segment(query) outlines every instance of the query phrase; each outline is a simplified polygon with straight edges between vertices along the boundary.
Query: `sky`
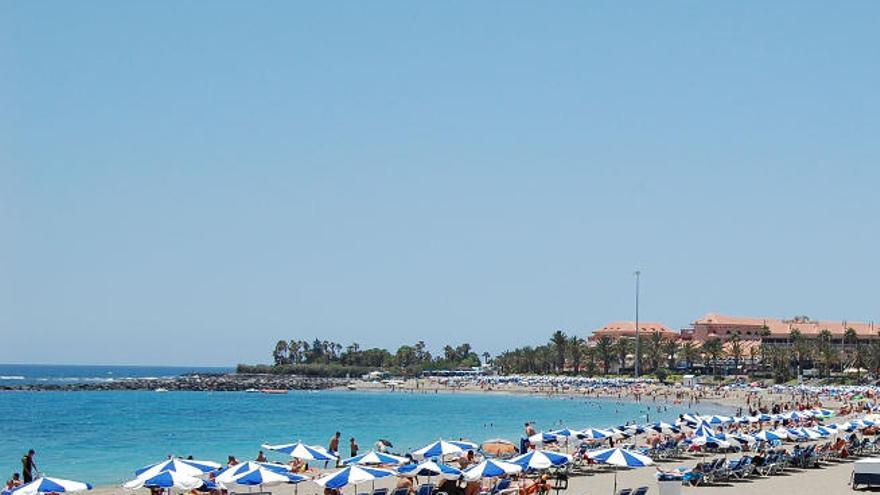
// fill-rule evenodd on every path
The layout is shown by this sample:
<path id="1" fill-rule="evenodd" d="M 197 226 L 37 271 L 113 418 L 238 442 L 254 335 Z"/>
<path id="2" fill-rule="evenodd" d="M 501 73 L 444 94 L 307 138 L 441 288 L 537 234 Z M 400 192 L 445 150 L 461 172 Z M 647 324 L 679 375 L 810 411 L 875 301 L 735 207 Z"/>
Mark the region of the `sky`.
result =
<path id="1" fill-rule="evenodd" d="M 634 270 L 641 270 L 640 319 L 682 328 L 706 313 L 878 321 L 880 143 L 880 3 L 777 1 L 411 2 L 5 1 L 0 8 L 0 363 L 232 365 L 241 362 L 268 362 L 276 339 L 324 339 L 390 348 L 424 339 L 432 349 L 467 341 L 482 353 L 541 343 L 556 329 L 583 336 L 609 321 L 634 319 Z"/>

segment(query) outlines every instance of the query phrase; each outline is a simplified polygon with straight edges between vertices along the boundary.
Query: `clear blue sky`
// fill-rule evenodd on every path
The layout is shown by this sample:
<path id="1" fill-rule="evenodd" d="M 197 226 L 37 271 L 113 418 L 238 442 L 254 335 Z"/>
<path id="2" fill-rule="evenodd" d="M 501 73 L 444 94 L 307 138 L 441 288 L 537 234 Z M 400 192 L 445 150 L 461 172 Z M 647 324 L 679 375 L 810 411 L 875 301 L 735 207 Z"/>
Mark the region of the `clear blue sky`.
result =
<path id="1" fill-rule="evenodd" d="M 88 2 L 5 0 L 0 6 L 0 362 L 211 364 L 266 361 L 277 338 L 320 338 L 390 347 L 423 338 L 433 348 L 466 340 L 482 352 L 541 342 L 555 329 L 584 334 L 608 321 L 633 318 L 633 270 L 643 270 L 642 317 L 680 328 L 707 312 L 879 321 L 880 163 L 880 2 L 775 2 Z"/>

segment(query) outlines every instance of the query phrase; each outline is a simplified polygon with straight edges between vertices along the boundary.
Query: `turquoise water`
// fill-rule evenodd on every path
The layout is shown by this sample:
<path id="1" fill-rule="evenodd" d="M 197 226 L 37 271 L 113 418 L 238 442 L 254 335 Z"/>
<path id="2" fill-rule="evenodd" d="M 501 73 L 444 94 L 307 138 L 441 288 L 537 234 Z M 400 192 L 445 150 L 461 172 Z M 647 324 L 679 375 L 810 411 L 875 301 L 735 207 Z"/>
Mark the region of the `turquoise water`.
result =
<path id="1" fill-rule="evenodd" d="M 560 425 L 575 427 L 619 425 L 627 420 L 673 419 L 682 411 L 669 404 L 669 410 L 658 414 L 654 403 L 638 404 L 596 399 L 454 393 L 356 392 L 346 391 L 292 392 L 283 396 L 226 392 L 154 392 L 114 391 L 108 392 L 0 392 L 0 476 L 20 470 L 19 459 L 28 448 L 35 448 L 38 468 L 46 474 L 88 481 L 97 484 L 116 484 L 130 478 L 134 469 L 172 454 L 222 461 L 230 454 L 246 460 L 255 457 L 261 443 L 285 443 L 297 440 L 324 445 L 334 431 L 341 430 L 346 449 L 349 436 L 355 436 L 364 450 L 379 438 L 391 439 L 397 452 L 415 449 L 437 438 L 466 438 L 478 441 L 500 436 L 518 442 L 525 421 L 534 421 L 539 429 L 551 429 Z M 704 407 L 702 413 L 725 412 L 720 408 Z M 278 461 L 284 457 L 269 453 Z"/>

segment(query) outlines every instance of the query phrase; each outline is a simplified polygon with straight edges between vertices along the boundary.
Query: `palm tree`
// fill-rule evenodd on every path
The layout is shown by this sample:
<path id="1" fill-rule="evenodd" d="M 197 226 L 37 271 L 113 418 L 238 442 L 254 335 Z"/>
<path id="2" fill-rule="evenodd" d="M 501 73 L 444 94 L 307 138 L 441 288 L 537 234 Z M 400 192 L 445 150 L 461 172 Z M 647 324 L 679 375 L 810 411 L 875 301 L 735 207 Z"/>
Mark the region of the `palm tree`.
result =
<path id="1" fill-rule="evenodd" d="M 870 363 L 870 367 L 876 378 L 880 372 L 880 341 L 875 340 L 870 343 L 868 354 L 869 355 L 868 360 Z"/>
<path id="2" fill-rule="evenodd" d="M 792 351 L 797 367 L 797 375 L 801 377 L 804 362 L 811 352 L 810 342 L 806 339 L 798 329 L 791 329 L 789 336 L 789 340 L 792 344 Z"/>
<path id="3" fill-rule="evenodd" d="M 717 375 L 717 367 L 718 361 L 723 353 L 723 346 L 721 340 L 717 338 L 712 338 L 703 343 L 702 349 L 703 353 L 707 356 L 712 363 L 713 375 Z"/>
<path id="4" fill-rule="evenodd" d="M 566 349 L 568 340 L 564 332 L 557 330 L 552 335 L 550 340 L 553 346 L 556 358 L 555 363 L 556 372 L 558 373 L 563 371 L 565 362 Z"/>
<path id="5" fill-rule="evenodd" d="M 816 343 L 816 349 L 822 363 L 822 374 L 825 376 L 830 376 L 830 371 L 834 364 L 837 358 L 837 351 L 833 345 L 833 336 L 829 329 L 822 329 L 818 335 Z"/>
<path id="6" fill-rule="evenodd" d="M 682 358 L 685 362 L 686 367 L 688 370 L 692 369 L 695 362 L 699 357 L 700 353 L 700 349 L 692 341 L 688 341 L 682 344 L 680 353 L 681 353 Z"/>
<path id="7" fill-rule="evenodd" d="M 599 361 L 602 362 L 603 368 L 603 374 L 608 374 L 610 370 L 610 365 L 615 353 L 613 342 L 609 336 L 603 335 L 598 340 L 595 347 L 595 352 Z"/>
<path id="8" fill-rule="evenodd" d="M 662 347 L 663 349 L 662 354 L 665 356 L 667 363 L 666 362 L 668 368 L 673 369 L 676 363 L 676 355 L 678 351 L 678 342 L 673 339 L 666 339 L 663 343 Z"/>
<path id="9" fill-rule="evenodd" d="M 654 331 L 651 335 L 648 345 L 648 357 L 652 370 L 656 370 L 660 367 L 660 363 L 662 359 L 662 344 L 663 340 L 661 335 L 658 331 Z"/>
<path id="10" fill-rule="evenodd" d="M 485 350 L 482 354 L 483 360 L 483 364 L 488 366 L 491 354 Z"/>
<path id="11" fill-rule="evenodd" d="M 567 344 L 568 352 L 571 359 L 572 368 L 575 375 L 579 374 L 583 351 L 582 341 L 576 336 L 572 334 Z"/>
<path id="12" fill-rule="evenodd" d="M 734 331 L 728 339 L 729 347 L 729 355 L 733 358 L 734 362 L 734 369 L 736 374 L 738 374 L 739 366 L 741 360 L 743 356 L 743 351 L 741 339 L 739 331 Z"/>
<path id="13" fill-rule="evenodd" d="M 620 370 L 626 367 L 626 359 L 632 350 L 633 346 L 632 344 L 632 340 L 626 337 L 619 337 L 615 343 L 615 350 L 616 350 L 619 363 Z"/>
<path id="14" fill-rule="evenodd" d="M 276 344 L 275 348 L 273 352 L 273 358 L 275 365 L 280 365 L 288 363 L 288 355 L 289 351 L 288 342 L 285 340 L 279 340 Z"/>
<path id="15" fill-rule="evenodd" d="M 596 371 L 597 348 L 588 346 L 584 342 L 583 349 L 584 358 L 586 361 L 586 368 L 588 376 L 593 376 Z"/>
<path id="16" fill-rule="evenodd" d="M 767 344 L 764 340 L 771 335 L 770 328 L 765 324 L 760 328 L 761 346 L 761 357 L 762 367 L 767 361 Z"/>
<path id="17" fill-rule="evenodd" d="M 760 351 L 758 347 L 754 345 L 749 346 L 750 370 L 754 370 L 755 368 L 756 361 Z"/>
<path id="18" fill-rule="evenodd" d="M 854 328 L 847 328 L 844 333 L 843 342 L 843 348 L 847 360 L 850 365 L 855 362 L 855 356 L 859 343 L 858 336 Z"/>

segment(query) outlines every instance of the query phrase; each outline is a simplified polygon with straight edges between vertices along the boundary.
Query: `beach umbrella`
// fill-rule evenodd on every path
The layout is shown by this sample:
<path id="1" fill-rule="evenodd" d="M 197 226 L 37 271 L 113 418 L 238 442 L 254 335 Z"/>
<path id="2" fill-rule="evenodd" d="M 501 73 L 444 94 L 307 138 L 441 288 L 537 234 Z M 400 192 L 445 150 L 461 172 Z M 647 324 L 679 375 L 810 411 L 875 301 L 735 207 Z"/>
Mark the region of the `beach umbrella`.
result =
<path id="1" fill-rule="evenodd" d="M 591 459 L 606 464 L 622 467 L 626 467 L 631 468 L 648 466 L 653 464 L 653 461 L 648 457 L 637 452 L 619 448 L 609 448 L 588 452 L 587 456 Z"/>
<path id="2" fill-rule="evenodd" d="M 435 476 L 439 476 L 444 479 L 449 479 L 456 480 L 463 474 L 461 470 L 451 465 L 430 461 L 424 461 L 418 464 L 409 464 L 401 466 L 397 469 L 398 474 L 409 477 L 416 476 L 425 476 L 430 477 Z"/>
<path id="3" fill-rule="evenodd" d="M 218 462 L 183 459 L 173 458 L 143 467 L 135 471 L 136 477 L 151 477 L 166 471 L 170 471 L 193 477 L 197 477 L 218 469 L 222 466 Z"/>
<path id="4" fill-rule="evenodd" d="M 298 483 L 309 479 L 304 476 L 287 472 L 280 472 L 276 470 L 271 470 L 261 466 L 257 468 L 235 476 L 229 483 L 234 485 L 253 486 L 274 485 Z"/>
<path id="5" fill-rule="evenodd" d="M 499 438 L 486 440 L 480 447 L 480 450 L 487 454 L 498 456 L 513 454 L 518 452 L 517 447 L 514 443 L 508 440 Z"/>
<path id="6" fill-rule="evenodd" d="M 542 470 L 554 467 L 563 466 L 571 462 L 572 458 L 570 455 L 550 451 L 536 450 L 520 455 L 509 460 L 509 462 L 521 466 L 523 470 Z"/>
<path id="7" fill-rule="evenodd" d="M 452 443 L 443 440 L 439 440 L 413 452 L 412 453 L 413 457 L 418 458 L 429 458 L 442 457 L 448 455 L 460 455 L 464 453 L 464 449 Z"/>
<path id="8" fill-rule="evenodd" d="M 726 440 L 715 436 L 699 436 L 691 439 L 691 444 L 699 446 L 708 446 L 716 448 L 729 448 L 733 445 Z"/>
<path id="9" fill-rule="evenodd" d="M 30 482 L 17 487 L 11 490 L 2 492 L 18 495 L 35 495 L 49 493 L 58 493 L 84 491 L 92 489 L 92 485 L 82 482 L 49 477 L 40 477 Z"/>
<path id="10" fill-rule="evenodd" d="M 164 471 L 150 476 L 140 476 L 124 484 L 123 487 L 127 489 L 137 489 L 143 487 L 169 489 L 173 488 L 188 491 L 203 485 L 204 481 L 196 477 L 185 474 L 178 471 Z"/>
<path id="11" fill-rule="evenodd" d="M 781 441 L 783 438 L 771 431 L 767 430 L 762 430 L 753 436 L 758 440 L 768 442 L 777 441 Z"/>
<path id="12" fill-rule="evenodd" d="M 684 414 L 677 420 L 677 424 L 696 425 L 702 421 L 695 415 L 690 414 Z"/>
<path id="13" fill-rule="evenodd" d="M 799 429 L 811 440 L 827 437 L 831 433 L 825 433 L 817 429 L 819 428 L 805 428 L 803 427 Z"/>
<path id="14" fill-rule="evenodd" d="M 705 437 L 714 436 L 716 432 L 706 423 L 702 423 L 694 430 L 693 435 L 695 437 Z"/>
<path id="15" fill-rule="evenodd" d="M 363 466 L 351 465 L 342 469 L 313 480 L 318 484 L 327 488 L 336 489 L 340 489 L 350 484 L 356 485 L 362 483 L 394 475 L 395 473 L 391 471 L 383 469 Z"/>
<path id="16" fill-rule="evenodd" d="M 541 443 L 555 443 L 561 440 L 564 440 L 564 437 L 559 436 L 555 434 L 548 432 L 540 432 L 535 434 L 528 437 L 529 442 L 534 444 Z"/>
<path id="17" fill-rule="evenodd" d="M 252 461 L 248 461 L 242 463 L 227 467 L 218 472 L 213 481 L 220 483 L 227 483 L 232 481 L 235 477 L 253 470 L 261 468 L 283 473 L 290 472 L 287 466 L 282 464 L 260 463 Z"/>
<path id="18" fill-rule="evenodd" d="M 633 435 L 629 432 L 625 431 L 618 428 L 610 428 L 607 430 L 612 438 L 617 439 L 628 438 Z"/>
<path id="19" fill-rule="evenodd" d="M 450 440 L 449 443 L 457 446 L 464 450 L 477 450 L 479 446 L 477 443 L 465 440 Z"/>
<path id="20" fill-rule="evenodd" d="M 271 445 L 263 444 L 262 448 L 286 454 L 291 457 L 303 460 L 324 461 L 334 461 L 338 458 L 321 447 L 307 445 L 300 442 L 291 444 Z"/>
<path id="21" fill-rule="evenodd" d="M 635 434 L 635 435 L 644 433 L 646 431 L 644 426 L 639 425 L 635 424 L 629 425 L 618 425 L 616 429 L 628 432 L 630 434 Z"/>
<path id="22" fill-rule="evenodd" d="M 349 465 L 353 464 L 362 465 L 399 465 L 407 463 L 408 459 L 403 457 L 377 452 L 371 450 L 363 454 L 352 457 L 342 461 L 342 465 Z"/>
<path id="23" fill-rule="evenodd" d="M 573 430 L 566 428 L 562 428 L 564 429 L 553 430 L 548 433 L 555 435 L 559 437 L 572 438 L 582 438 L 582 432 L 578 430 Z"/>
<path id="24" fill-rule="evenodd" d="M 739 433 L 738 434 L 732 435 L 729 437 L 735 440 L 742 444 L 746 444 L 751 445 L 756 443 L 757 439 L 753 436 L 749 434 Z"/>
<path id="25" fill-rule="evenodd" d="M 769 422 L 773 420 L 773 418 L 770 414 L 762 413 L 756 416 L 759 422 Z"/>
<path id="26" fill-rule="evenodd" d="M 467 469 L 463 472 L 464 478 L 469 481 L 474 481 L 489 478 L 495 478 L 516 473 L 522 471 L 522 466 L 504 461 L 491 460 L 485 460 Z"/>
<path id="27" fill-rule="evenodd" d="M 837 434 L 836 430 L 834 429 L 825 427 L 825 426 L 820 425 L 816 427 L 815 426 L 815 430 L 825 437 Z"/>
<path id="28" fill-rule="evenodd" d="M 604 430 L 591 428 L 588 428 L 584 430 L 583 429 L 582 433 L 585 439 L 599 440 L 603 440 L 612 436 L 610 432 Z"/>
<path id="29" fill-rule="evenodd" d="M 652 465 L 653 461 L 648 457 L 639 453 L 619 448 L 610 448 L 589 452 L 587 454 L 589 458 L 595 461 L 619 467 L 636 468 Z M 613 493 L 617 493 L 617 470 L 614 470 L 614 484 Z"/>
<path id="30" fill-rule="evenodd" d="M 659 421 L 648 425 L 648 428 L 662 434 L 669 434 L 678 433 L 681 431 L 679 427 L 665 422 Z"/>
<path id="31" fill-rule="evenodd" d="M 733 422 L 733 418 L 728 416 L 716 415 L 710 415 L 712 416 L 704 417 L 704 421 L 711 425 L 725 424 Z"/>

